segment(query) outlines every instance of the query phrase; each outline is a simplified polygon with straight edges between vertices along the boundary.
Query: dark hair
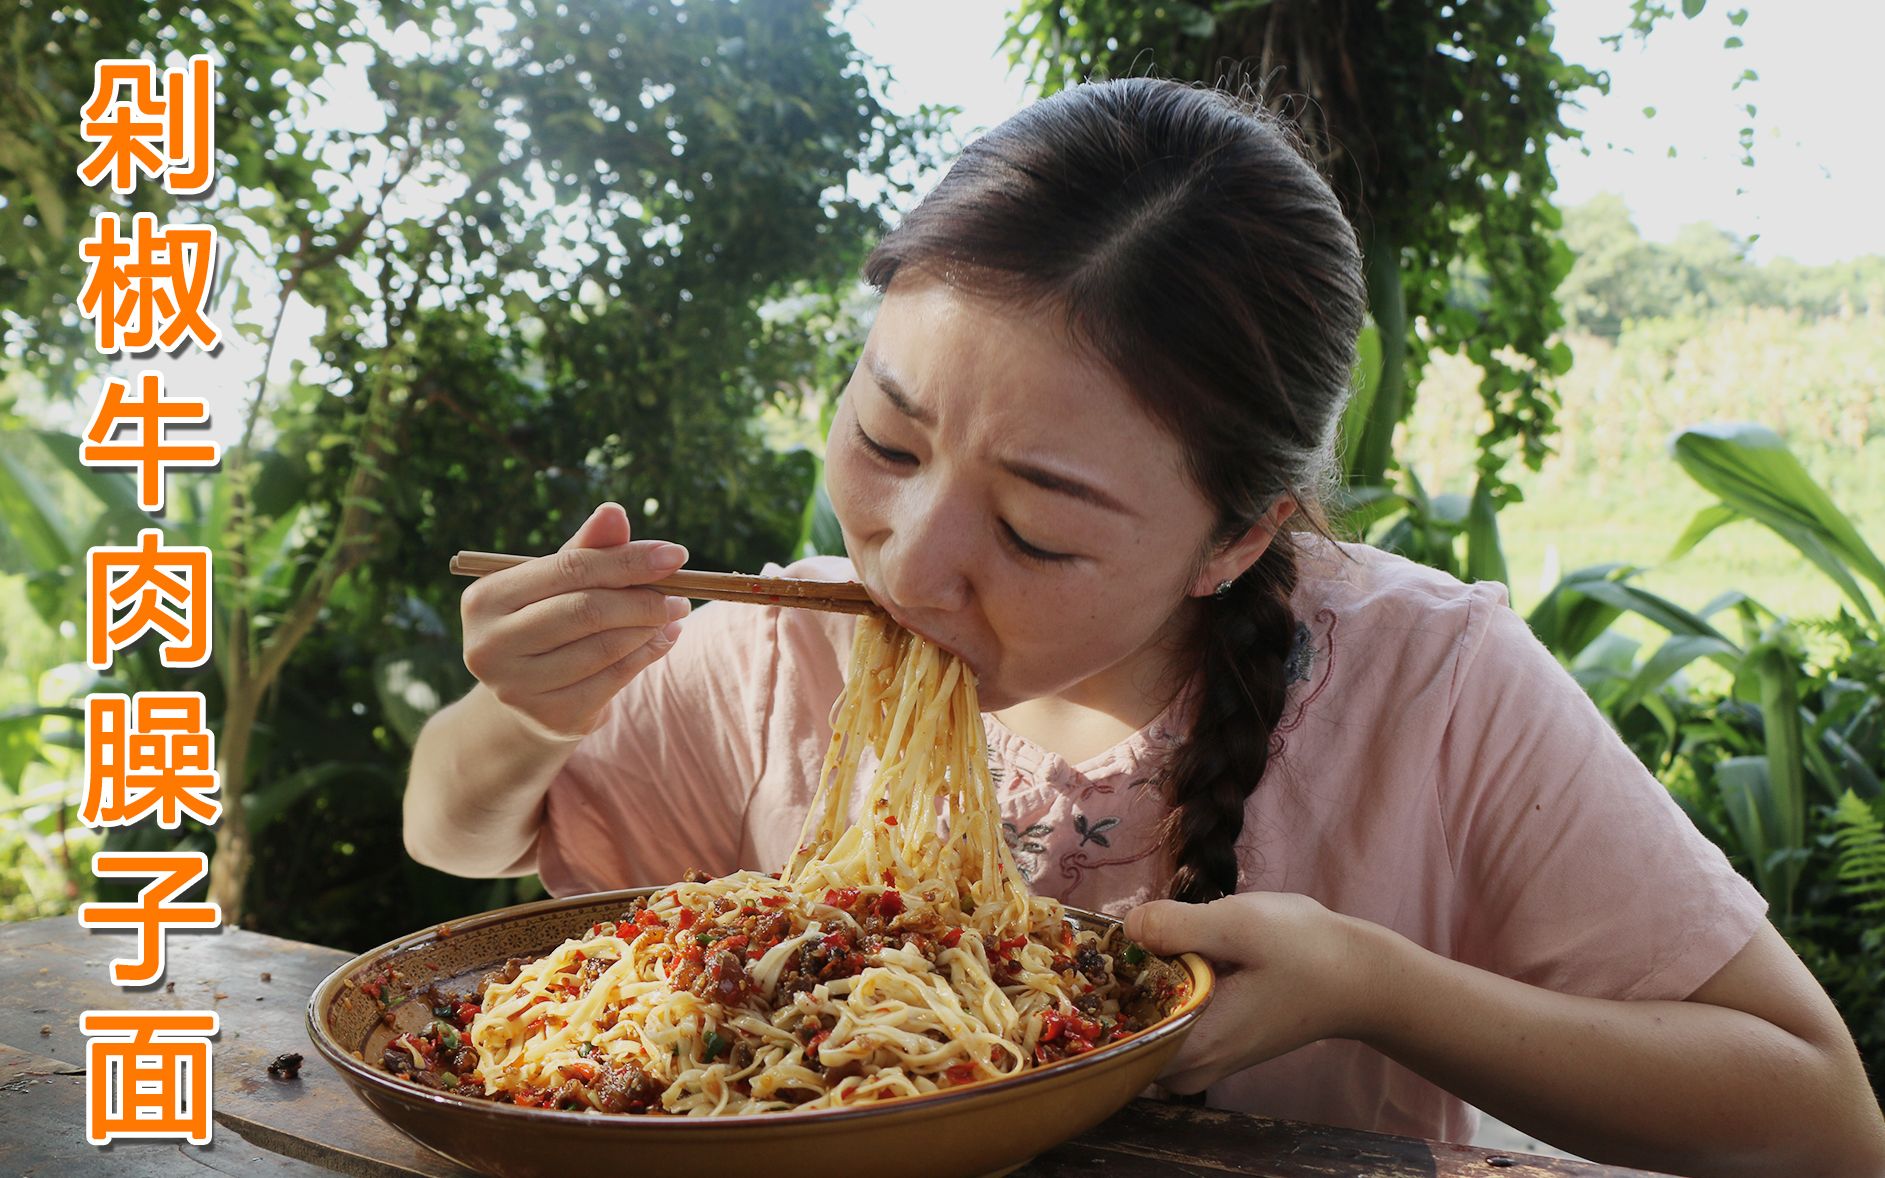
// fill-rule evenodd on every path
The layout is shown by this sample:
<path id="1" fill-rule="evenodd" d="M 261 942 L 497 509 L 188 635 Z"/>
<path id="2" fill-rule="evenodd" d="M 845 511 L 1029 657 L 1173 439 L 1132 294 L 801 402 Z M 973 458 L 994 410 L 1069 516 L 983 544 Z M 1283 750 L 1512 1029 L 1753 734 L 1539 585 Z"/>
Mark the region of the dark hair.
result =
<path id="1" fill-rule="evenodd" d="M 1003 305 L 1062 314 L 1069 340 L 1107 363 L 1184 446 L 1195 485 L 1218 509 L 1221 526 L 1198 562 L 1243 533 L 1284 495 L 1296 497 L 1306 524 L 1327 533 L 1319 504 L 1352 371 L 1364 303 L 1358 246 L 1335 198 L 1282 123 L 1246 97 L 1171 81 L 1137 78 L 1080 85 L 1033 104 L 968 146 L 941 182 L 868 257 L 864 277 L 881 292 L 905 266 Z M 1203 902 L 1235 891 L 1244 802 L 1263 774 L 1286 692 L 1286 665 L 1297 624 L 1287 605 L 1296 580 L 1295 544 L 1283 531 L 1250 570 L 1207 606 L 1198 644 L 1204 687 L 1193 727 L 1162 780 L 1171 807 L 1164 832 L 1176 898 Z"/>

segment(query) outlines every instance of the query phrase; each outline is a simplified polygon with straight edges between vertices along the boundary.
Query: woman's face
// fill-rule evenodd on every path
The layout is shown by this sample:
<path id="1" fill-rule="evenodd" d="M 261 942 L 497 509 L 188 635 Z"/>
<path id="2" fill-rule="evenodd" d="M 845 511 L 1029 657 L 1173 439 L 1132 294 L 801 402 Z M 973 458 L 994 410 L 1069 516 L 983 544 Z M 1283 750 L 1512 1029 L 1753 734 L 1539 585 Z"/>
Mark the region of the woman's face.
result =
<path id="1" fill-rule="evenodd" d="M 1149 697 L 1170 688 L 1171 639 L 1181 634 L 1196 594 L 1241 569 L 1198 569 L 1216 514 L 1185 474 L 1179 443 L 1143 411 L 1116 376 L 1071 347 L 1046 318 L 1027 318 L 904 272 L 887 294 L 836 416 L 828 447 L 828 491 L 860 578 L 901 624 L 962 656 L 979 677 L 982 707 L 993 711 L 1039 697 L 1114 699 L 1122 688 Z"/>

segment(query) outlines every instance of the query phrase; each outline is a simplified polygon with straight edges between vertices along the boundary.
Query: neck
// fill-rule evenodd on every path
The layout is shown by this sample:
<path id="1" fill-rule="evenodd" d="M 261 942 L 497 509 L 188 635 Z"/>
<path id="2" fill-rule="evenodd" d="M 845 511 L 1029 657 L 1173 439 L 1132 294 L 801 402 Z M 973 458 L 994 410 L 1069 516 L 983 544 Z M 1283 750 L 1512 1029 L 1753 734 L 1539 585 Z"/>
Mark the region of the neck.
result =
<path id="1" fill-rule="evenodd" d="M 1076 765 L 1122 742 L 1154 719 L 1190 679 L 1197 663 L 1187 636 L 1195 627 L 1202 603 L 1187 603 L 1147 643 L 1117 663 L 1057 693 L 1025 701 L 993 713 L 1006 728 Z"/>

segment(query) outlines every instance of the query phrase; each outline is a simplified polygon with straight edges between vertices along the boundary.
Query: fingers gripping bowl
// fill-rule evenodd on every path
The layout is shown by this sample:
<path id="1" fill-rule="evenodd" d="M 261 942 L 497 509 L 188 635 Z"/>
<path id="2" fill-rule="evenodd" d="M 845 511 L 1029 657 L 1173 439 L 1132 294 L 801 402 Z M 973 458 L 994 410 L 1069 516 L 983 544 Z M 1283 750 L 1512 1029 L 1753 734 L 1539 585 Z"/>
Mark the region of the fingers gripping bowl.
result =
<path id="1" fill-rule="evenodd" d="M 541 902 L 477 916 L 381 946 L 348 962 L 323 981 L 310 1000 L 308 1019 L 313 1044 L 369 1106 L 406 1135 L 470 1168 L 503 1176 L 567 1175 L 590 1163 L 649 1174 L 763 1172 L 771 1178 L 818 1175 L 855 1165 L 894 1164 L 898 1174 L 944 1176 L 986 1174 L 1004 1170 L 1095 1125 L 1150 1084 L 1193 1026 L 1211 994 L 1213 979 L 1207 963 L 1191 954 L 1179 959 L 1183 982 L 1148 1027 L 1076 1055 L 915 1095 L 828 1107 L 714 1116 L 606 1114 L 500 1103 L 403 1079 L 379 1066 L 389 1044 L 435 1023 L 435 1005 L 449 997 L 476 999 L 485 976 L 513 958 L 540 956 L 670 889 L 645 888 Z M 1117 920 L 1069 908 L 1065 915 L 1075 930 L 1117 936 Z"/>

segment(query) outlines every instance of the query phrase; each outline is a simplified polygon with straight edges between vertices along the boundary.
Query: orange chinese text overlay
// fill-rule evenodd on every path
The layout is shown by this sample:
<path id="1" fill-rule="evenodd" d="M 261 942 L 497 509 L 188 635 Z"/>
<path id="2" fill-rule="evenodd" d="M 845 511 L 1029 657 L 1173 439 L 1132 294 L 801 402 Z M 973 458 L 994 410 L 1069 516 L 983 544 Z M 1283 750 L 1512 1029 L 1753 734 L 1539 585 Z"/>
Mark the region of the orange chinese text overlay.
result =
<path id="1" fill-rule="evenodd" d="M 114 959 L 110 967 L 111 982 L 120 986 L 143 986 L 159 981 L 165 970 L 165 935 L 168 929 L 214 928 L 222 922 L 218 903 L 170 903 L 181 893 L 208 875 L 207 854 L 199 852 L 100 852 L 93 857 L 93 872 L 98 878 L 153 877 L 132 903 L 92 902 L 79 907 L 80 924 L 91 930 L 130 928 L 138 930 L 137 957 Z"/>
<path id="2" fill-rule="evenodd" d="M 94 64 L 94 90 L 81 111 L 81 137 L 97 146 L 76 172 L 87 185 L 96 185 L 109 176 L 114 193 L 130 195 L 138 174 L 161 179 L 167 192 L 183 195 L 205 192 L 213 182 L 215 69 L 207 54 L 190 57 L 186 67 L 164 71 L 160 89 L 157 63 L 138 59 L 105 59 Z"/>
<path id="3" fill-rule="evenodd" d="M 96 349 L 102 354 L 141 353 L 155 346 L 168 353 L 179 349 L 187 335 L 205 350 L 216 348 L 222 334 L 204 316 L 215 270 L 218 231 L 211 225 L 194 224 L 158 226 L 154 213 L 136 213 L 131 237 L 121 237 L 119 214 L 104 211 L 96 216 L 94 236 L 82 240 L 81 255 L 89 263 L 79 302 L 81 316 L 94 321 Z"/>
<path id="4" fill-rule="evenodd" d="M 85 791 L 79 817 L 86 826 L 127 826 L 154 812 L 161 828 L 177 829 L 184 814 L 210 825 L 221 815 L 221 802 L 209 796 L 218 790 L 218 776 L 214 769 L 214 739 L 204 723 L 205 701 L 201 692 L 144 692 L 131 697 L 122 694 L 94 693 L 85 698 Z"/>
<path id="5" fill-rule="evenodd" d="M 100 671 L 111 667 L 114 652 L 127 648 L 147 631 L 156 631 L 168 639 L 159 650 L 165 667 L 200 667 L 208 659 L 212 613 L 211 550 L 201 546 L 164 547 L 159 529 L 143 529 L 136 547 L 93 546 L 88 553 L 86 598 L 88 605 L 87 634 L 88 666 Z"/>
<path id="6" fill-rule="evenodd" d="M 219 1033 L 219 1016 L 214 1012 L 140 1011 L 86 1011 L 81 1017 L 81 1030 L 89 1037 L 86 1076 L 86 1135 L 89 1143 L 102 1146 L 115 1139 L 182 1138 L 194 1144 L 208 1144 L 211 1130 L 211 1066 L 209 1037 Z"/>
<path id="7" fill-rule="evenodd" d="M 81 464 L 94 468 L 130 467 L 136 471 L 139 506 L 149 512 L 162 512 L 165 502 L 165 476 L 170 467 L 213 467 L 220 459 L 220 446 L 213 442 L 182 442 L 169 436 L 170 423 L 200 423 L 209 420 L 206 401 L 166 397 L 162 373 L 146 371 L 138 375 L 137 397 L 129 397 L 130 385 L 118 379 L 108 379 L 103 396 L 88 423 L 80 449 Z M 129 427 L 129 436 L 121 440 L 115 436 L 120 429 Z"/>

